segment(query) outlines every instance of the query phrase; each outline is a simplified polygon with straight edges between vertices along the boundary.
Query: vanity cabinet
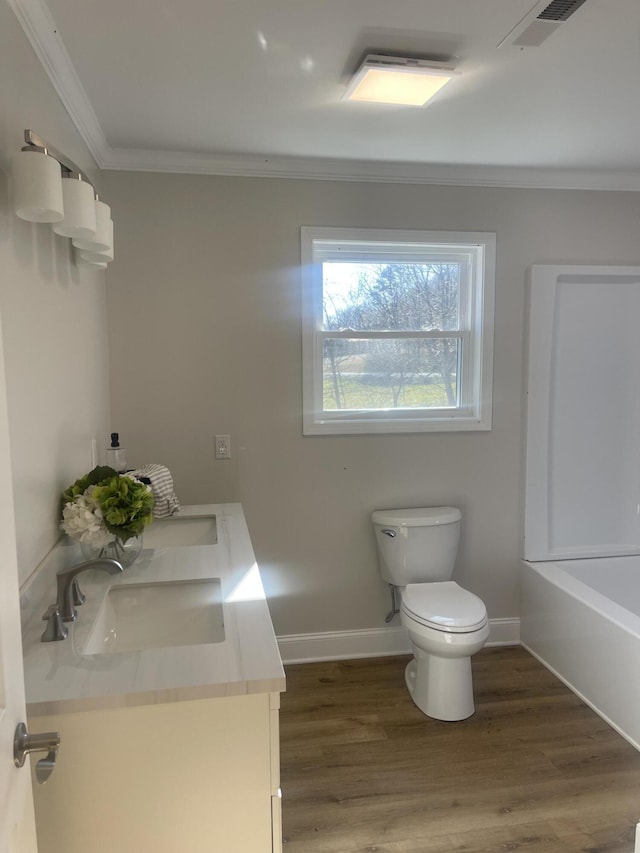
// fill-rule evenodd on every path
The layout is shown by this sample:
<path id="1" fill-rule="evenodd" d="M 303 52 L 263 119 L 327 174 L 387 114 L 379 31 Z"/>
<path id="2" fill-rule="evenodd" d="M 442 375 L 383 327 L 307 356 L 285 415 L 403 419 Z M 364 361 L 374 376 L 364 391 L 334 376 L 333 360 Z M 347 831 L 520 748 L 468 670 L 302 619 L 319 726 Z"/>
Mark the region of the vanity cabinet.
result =
<path id="1" fill-rule="evenodd" d="M 29 731 L 60 731 L 61 744 L 55 769 L 47 785 L 34 784 L 39 853 L 140 853 L 147 850 L 156 853 L 282 853 L 279 783 L 279 740 L 278 719 L 280 694 L 274 692 L 111 708 L 28 718 Z"/>
<path id="2" fill-rule="evenodd" d="M 114 577 L 98 571 L 83 573 L 82 588 L 86 598 L 64 641 L 41 643 L 42 615 L 55 596 L 55 573 L 82 561 L 78 546 L 61 543 L 21 595 L 28 725 L 30 732 L 60 731 L 61 741 L 53 774 L 45 786 L 33 783 L 40 853 L 282 853 L 279 785 L 279 702 L 286 680 L 261 579 L 241 506 L 237 503 L 183 507 L 174 518 L 179 521 L 215 517 L 215 540 L 194 546 L 156 541 L 126 572 Z M 140 616 L 140 646 L 120 651 L 89 644 L 107 596 L 128 585 L 147 588 L 157 583 L 173 586 L 214 579 L 220 588 L 224 634 L 211 641 L 170 645 L 150 641 L 142 629 L 149 626 L 150 613 Z M 167 615 L 158 616 L 163 627 Z"/>

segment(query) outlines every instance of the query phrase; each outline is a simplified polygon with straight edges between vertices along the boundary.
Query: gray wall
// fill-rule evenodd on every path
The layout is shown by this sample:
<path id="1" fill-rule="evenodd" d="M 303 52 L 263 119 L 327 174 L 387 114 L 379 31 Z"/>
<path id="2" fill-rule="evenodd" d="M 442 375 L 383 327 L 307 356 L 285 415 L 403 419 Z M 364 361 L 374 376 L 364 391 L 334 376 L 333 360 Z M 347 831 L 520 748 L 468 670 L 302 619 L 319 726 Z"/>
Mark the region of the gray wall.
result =
<path id="1" fill-rule="evenodd" d="M 71 261 L 70 242 L 53 234 L 50 226 L 24 222 L 14 215 L 11 197 L 10 160 L 23 146 L 23 129 L 33 129 L 95 178 L 95 165 L 69 118 L 7 3 L 0 0 L 0 308 L 7 388 L 19 574 L 21 582 L 25 580 L 59 538 L 59 493 L 74 479 L 89 470 L 91 439 L 95 437 L 102 443 L 109 431 L 104 274 L 80 270 Z"/>
<path id="2" fill-rule="evenodd" d="M 158 462 L 171 467 L 181 502 L 242 501 L 268 591 L 278 635 L 382 626 L 388 603 L 388 590 L 379 577 L 369 517 L 374 508 L 453 504 L 463 511 L 463 531 L 455 578 L 485 599 L 491 618 L 518 615 L 518 570 L 521 532 L 524 296 L 527 267 L 534 262 L 640 263 L 640 194 L 448 187 L 123 173 L 103 175 L 118 220 L 117 257 L 108 272 L 107 294 L 113 423 L 121 432 L 133 463 Z M 496 231 L 497 271 L 493 430 L 488 433 L 329 437 L 301 436 L 300 243 L 301 225 Z M 230 433 L 233 459 L 214 461 L 213 434 Z"/>

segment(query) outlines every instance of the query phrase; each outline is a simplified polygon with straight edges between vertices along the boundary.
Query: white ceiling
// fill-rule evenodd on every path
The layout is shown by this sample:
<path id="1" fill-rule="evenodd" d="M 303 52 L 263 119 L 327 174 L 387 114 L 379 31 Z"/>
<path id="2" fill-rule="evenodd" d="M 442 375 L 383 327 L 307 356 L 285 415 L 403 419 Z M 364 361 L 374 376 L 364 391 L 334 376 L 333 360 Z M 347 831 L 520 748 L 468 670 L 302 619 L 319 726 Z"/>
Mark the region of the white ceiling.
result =
<path id="1" fill-rule="evenodd" d="M 562 185 L 640 188 L 640 2 L 636 0 L 589 0 L 538 47 L 497 46 L 530 11 L 536 14 L 549 3 L 521 0 L 172 0 L 45 0 L 12 0 L 26 31 L 96 159 L 102 168 L 139 168 L 245 174 L 274 174 L 527 185 Z M 459 75 L 427 107 L 411 108 L 342 102 L 341 97 L 351 73 L 366 52 L 455 56 Z"/>

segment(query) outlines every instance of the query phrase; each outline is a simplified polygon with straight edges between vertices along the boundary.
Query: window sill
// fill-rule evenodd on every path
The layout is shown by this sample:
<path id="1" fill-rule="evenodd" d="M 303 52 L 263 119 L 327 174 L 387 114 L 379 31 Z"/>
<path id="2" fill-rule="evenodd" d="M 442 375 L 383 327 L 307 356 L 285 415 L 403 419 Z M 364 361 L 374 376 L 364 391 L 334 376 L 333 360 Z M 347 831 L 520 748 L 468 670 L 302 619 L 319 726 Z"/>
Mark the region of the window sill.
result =
<path id="1" fill-rule="evenodd" d="M 466 418 L 458 417 L 452 418 L 398 420 L 394 422 L 389 420 L 349 420 L 305 421 L 303 427 L 303 435 L 313 436 L 330 435 L 379 434 L 397 434 L 435 432 L 492 431 L 491 418 Z"/>

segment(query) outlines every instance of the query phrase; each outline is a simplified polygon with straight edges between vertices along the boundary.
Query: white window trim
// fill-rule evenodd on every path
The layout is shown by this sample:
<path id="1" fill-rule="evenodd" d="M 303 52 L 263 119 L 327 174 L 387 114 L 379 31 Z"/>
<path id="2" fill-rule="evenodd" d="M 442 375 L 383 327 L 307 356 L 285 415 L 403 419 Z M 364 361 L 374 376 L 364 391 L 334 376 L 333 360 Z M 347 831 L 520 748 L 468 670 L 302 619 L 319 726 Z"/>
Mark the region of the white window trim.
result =
<path id="1" fill-rule="evenodd" d="M 301 240 L 303 327 L 303 435 L 398 433 L 441 431 L 487 431 L 491 429 L 496 235 L 489 232 L 455 232 L 301 227 Z M 364 243 L 431 244 L 444 254 L 457 246 L 477 248 L 475 269 L 471 269 L 472 285 L 470 289 L 471 303 L 468 307 L 471 325 L 471 347 L 463 347 L 462 384 L 467 383 L 460 396 L 470 402 L 466 413 L 460 409 L 377 410 L 369 414 L 351 411 L 327 412 L 322 409 L 322 344 L 324 336 L 322 302 L 322 269 L 316 258 L 321 249 L 315 248 L 323 241 Z M 411 253 L 398 248 L 404 260 Z M 348 257 L 346 250 L 340 257 Z M 461 336 L 458 331 L 451 336 Z"/>

